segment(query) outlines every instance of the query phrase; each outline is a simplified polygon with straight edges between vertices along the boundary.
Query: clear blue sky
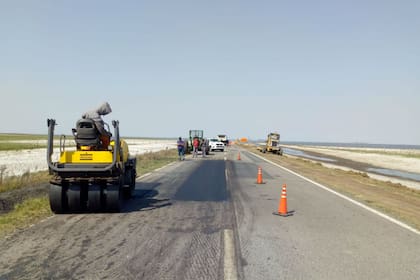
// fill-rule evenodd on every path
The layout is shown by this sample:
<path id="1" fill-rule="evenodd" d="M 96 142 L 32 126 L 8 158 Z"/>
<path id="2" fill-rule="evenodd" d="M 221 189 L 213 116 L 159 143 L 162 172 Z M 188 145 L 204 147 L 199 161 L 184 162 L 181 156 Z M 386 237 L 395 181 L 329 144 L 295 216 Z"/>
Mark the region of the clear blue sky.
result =
<path id="1" fill-rule="evenodd" d="M 279 131 L 285 141 L 361 142 L 395 144 L 420 144 L 420 1 L 311 1 L 218 1 L 139 1 L 5 1 L 0 2 L 0 77 L 1 117 L 0 132 L 46 133 L 46 118 L 53 117 L 59 122 L 58 133 L 69 133 L 81 114 L 107 100 L 114 112 L 105 117 L 105 121 L 120 120 L 122 136 L 165 137 L 187 136 L 188 129 L 203 129 L 208 138 L 222 132 L 232 137 L 264 138 L 268 132 Z"/>

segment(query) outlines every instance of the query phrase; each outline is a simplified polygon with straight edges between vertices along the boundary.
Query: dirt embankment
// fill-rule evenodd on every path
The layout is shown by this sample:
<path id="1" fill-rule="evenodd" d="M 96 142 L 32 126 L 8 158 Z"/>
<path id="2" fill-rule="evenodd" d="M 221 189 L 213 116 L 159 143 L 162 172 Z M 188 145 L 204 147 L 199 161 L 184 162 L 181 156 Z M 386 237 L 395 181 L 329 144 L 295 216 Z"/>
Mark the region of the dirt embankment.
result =
<path id="1" fill-rule="evenodd" d="M 22 202 L 27 199 L 30 198 L 40 197 L 44 196 L 48 194 L 48 186 L 50 186 L 47 183 L 43 184 L 39 184 L 34 186 L 30 186 L 9 191 L 0 193 L 0 214 L 3 214 L 13 210 L 15 205 Z"/>
<path id="2" fill-rule="evenodd" d="M 254 146 L 241 146 L 246 149 L 262 156 L 268 159 L 302 175 L 350 197 L 380 211 L 384 212 L 420 230 L 420 216 L 417 214 L 420 213 L 420 190 L 411 189 L 399 184 L 378 180 L 371 178 L 364 173 L 356 172 L 324 167 L 321 163 L 317 163 L 307 160 L 293 157 L 259 153 Z"/>

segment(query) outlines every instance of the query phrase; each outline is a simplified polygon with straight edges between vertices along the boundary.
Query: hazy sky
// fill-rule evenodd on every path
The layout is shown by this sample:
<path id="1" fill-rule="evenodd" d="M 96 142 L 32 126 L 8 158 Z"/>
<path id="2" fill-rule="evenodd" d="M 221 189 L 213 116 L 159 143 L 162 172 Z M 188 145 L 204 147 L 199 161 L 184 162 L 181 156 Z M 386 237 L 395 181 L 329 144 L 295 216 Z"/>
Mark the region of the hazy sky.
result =
<path id="1" fill-rule="evenodd" d="M 168 137 L 187 136 L 189 129 L 203 129 L 207 138 L 223 132 L 232 137 L 264 138 L 268 132 L 278 131 L 284 141 L 363 142 L 393 144 L 420 144 L 420 1 L 368 1 L 317 0 L 229 1 L 170 0 L 166 1 L 27 1 L 0 1 L 0 105 L 0 132 L 47 133 L 46 118 L 55 118 L 60 125 L 56 132 L 68 134 L 81 114 L 105 101 L 110 103 L 113 111 L 105 120 L 119 119 L 122 136 Z"/>

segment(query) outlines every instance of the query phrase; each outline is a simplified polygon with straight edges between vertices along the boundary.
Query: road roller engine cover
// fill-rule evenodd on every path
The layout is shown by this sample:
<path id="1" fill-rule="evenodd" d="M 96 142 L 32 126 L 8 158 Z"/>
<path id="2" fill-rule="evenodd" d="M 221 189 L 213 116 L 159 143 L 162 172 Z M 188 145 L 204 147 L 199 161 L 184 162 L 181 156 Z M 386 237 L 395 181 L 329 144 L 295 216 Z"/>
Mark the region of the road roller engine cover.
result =
<path id="1" fill-rule="evenodd" d="M 108 127 L 107 131 L 108 139 L 99 131 L 93 119 L 84 118 L 77 121 L 76 126 L 73 130 L 74 139 L 77 149 L 65 147 L 66 135 L 60 135 L 60 154 L 57 162 L 52 162 L 54 135 L 54 129 L 57 122 L 53 119 L 47 119 L 48 129 L 47 159 L 49 170 L 51 175 L 49 197 L 51 209 L 56 213 L 81 212 L 120 212 L 123 200 L 133 196 L 135 187 L 136 171 L 136 158 L 129 155 L 128 144 L 119 137 L 119 121 L 111 121 L 114 129 L 113 136 Z"/>

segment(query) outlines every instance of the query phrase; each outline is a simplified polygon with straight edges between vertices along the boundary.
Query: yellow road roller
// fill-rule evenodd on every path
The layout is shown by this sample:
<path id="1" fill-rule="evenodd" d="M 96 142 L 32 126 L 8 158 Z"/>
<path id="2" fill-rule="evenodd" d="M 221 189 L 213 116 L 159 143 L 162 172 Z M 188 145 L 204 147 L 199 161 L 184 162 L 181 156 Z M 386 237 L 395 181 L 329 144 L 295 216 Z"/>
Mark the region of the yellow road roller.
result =
<path id="1" fill-rule="evenodd" d="M 132 197 L 134 193 L 136 176 L 136 158 L 129 155 L 128 144 L 119 137 L 119 121 L 111 121 L 114 128 L 113 138 L 105 142 L 101 140 L 101 136 L 92 119 L 82 119 L 77 122 L 73 132 L 76 147 L 66 147 L 66 135 L 60 135 L 59 158 L 53 163 L 52 158 L 54 151 L 54 131 L 56 123 L 55 119 L 47 119 L 48 135 L 47 158 L 49 172 L 52 176 L 50 182 L 49 198 L 51 210 L 55 213 L 94 212 L 117 212 L 121 210 L 123 200 Z"/>

